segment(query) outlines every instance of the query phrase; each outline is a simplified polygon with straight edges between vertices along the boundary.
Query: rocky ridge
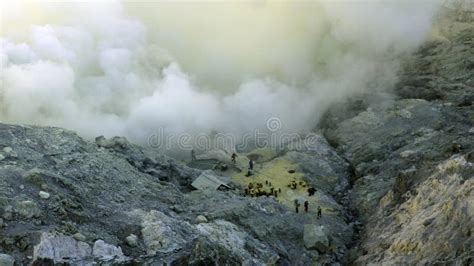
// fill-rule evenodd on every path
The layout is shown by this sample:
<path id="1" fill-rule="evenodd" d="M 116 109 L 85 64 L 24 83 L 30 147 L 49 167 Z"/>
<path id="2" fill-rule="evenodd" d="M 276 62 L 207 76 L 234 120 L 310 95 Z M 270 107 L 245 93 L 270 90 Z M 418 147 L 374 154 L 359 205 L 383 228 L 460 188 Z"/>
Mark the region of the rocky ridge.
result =
<path id="1" fill-rule="evenodd" d="M 462 5 L 447 6 L 438 19 L 437 35 L 404 61 L 400 74 L 400 80 L 391 93 L 375 93 L 359 95 L 335 106 L 327 113 L 320 127 L 326 137 L 339 154 L 351 164 L 354 175 L 351 181 L 350 204 L 365 224 L 358 247 L 351 251 L 356 264 L 427 264 L 440 263 L 471 264 L 474 257 L 474 243 L 472 235 L 474 198 L 472 181 L 474 176 L 473 170 L 474 134 L 474 68 L 472 62 L 474 55 L 474 6 L 467 1 L 456 1 Z"/>

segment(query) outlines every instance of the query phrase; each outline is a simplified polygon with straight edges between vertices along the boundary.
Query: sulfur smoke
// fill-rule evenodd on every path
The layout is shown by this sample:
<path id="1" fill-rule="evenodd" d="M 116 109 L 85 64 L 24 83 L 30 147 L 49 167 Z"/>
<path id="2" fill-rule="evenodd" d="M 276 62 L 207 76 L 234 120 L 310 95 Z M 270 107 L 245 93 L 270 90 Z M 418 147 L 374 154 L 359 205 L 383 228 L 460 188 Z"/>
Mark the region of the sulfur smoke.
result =
<path id="1" fill-rule="evenodd" d="M 251 130 L 266 127 L 267 118 L 278 117 L 282 125 L 281 132 L 307 132 L 315 126 L 324 110 L 333 102 L 360 91 L 388 88 L 395 83 L 399 57 L 416 49 L 427 37 L 430 31 L 432 19 L 438 7 L 438 1 L 252 1 L 204 2 L 192 1 L 68 2 L 6 1 L 2 2 L 0 115 L 0 122 L 60 126 L 75 130 L 86 137 L 123 135 L 137 142 L 145 143 L 148 137 L 162 128 L 164 134 L 224 132 L 240 135 Z"/>

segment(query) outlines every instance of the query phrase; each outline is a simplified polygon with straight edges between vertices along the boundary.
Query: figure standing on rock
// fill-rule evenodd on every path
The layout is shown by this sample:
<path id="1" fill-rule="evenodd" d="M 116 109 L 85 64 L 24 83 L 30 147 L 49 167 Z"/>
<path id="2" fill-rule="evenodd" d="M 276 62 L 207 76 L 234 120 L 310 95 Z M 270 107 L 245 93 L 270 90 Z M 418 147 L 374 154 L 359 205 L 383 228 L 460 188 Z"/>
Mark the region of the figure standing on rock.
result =
<path id="1" fill-rule="evenodd" d="M 318 206 L 317 211 L 317 219 L 320 219 L 322 214 L 322 211 L 320 206 Z"/>
<path id="2" fill-rule="evenodd" d="M 235 165 L 236 163 L 236 159 L 238 156 L 234 151 L 231 156 L 231 160 Z"/>
<path id="3" fill-rule="evenodd" d="M 299 212 L 299 208 L 300 204 L 298 200 L 299 199 L 296 199 L 294 200 L 295 210 L 297 214 Z"/>
<path id="4" fill-rule="evenodd" d="M 192 161 L 196 161 L 196 156 L 195 151 L 193 148 L 191 151 L 191 159 Z"/>
<path id="5" fill-rule="evenodd" d="M 304 210 L 306 214 L 308 211 L 309 206 L 309 202 L 306 200 L 304 203 Z"/>
<path id="6" fill-rule="evenodd" d="M 249 161 L 249 169 L 252 170 L 253 170 L 254 164 L 253 160 L 251 158 Z"/>

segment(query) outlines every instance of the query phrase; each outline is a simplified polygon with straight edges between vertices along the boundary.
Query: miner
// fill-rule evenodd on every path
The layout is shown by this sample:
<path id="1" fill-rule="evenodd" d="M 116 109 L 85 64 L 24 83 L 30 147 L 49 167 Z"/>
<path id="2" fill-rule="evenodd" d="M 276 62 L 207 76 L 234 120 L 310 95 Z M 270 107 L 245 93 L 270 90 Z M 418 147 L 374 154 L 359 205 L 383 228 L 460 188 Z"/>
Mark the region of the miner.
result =
<path id="1" fill-rule="evenodd" d="M 299 208 L 300 204 L 298 200 L 299 199 L 296 199 L 294 200 L 295 210 L 297 214 L 299 212 Z"/>

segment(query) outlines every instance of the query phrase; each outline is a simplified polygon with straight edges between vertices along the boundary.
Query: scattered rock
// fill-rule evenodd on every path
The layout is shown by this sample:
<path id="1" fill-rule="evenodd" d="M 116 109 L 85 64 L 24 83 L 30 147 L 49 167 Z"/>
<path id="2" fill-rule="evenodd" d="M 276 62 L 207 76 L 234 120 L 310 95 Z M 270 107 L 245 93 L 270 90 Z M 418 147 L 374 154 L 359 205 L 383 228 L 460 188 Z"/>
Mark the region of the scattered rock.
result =
<path id="1" fill-rule="evenodd" d="M 306 248 L 309 249 L 315 249 L 323 253 L 327 251 L 329 247 L 329 239 L 325 231 L 324 226 L 320 226 L 313 224 L 305 224 L 304 227 L 304 243 Z"/>
<path id="2" fill-rule="evenodd" d="M 208 221 L 206 217 L 202 215 L 198 215 L 196 218 L 196 223 L 199 224 L 203 223 L 207 223 Z"/>
<path id="3" fill-rule="evenodd" d="M 127 252 L 141 263 L 141 255 L 148 256 L 145 261 L 152 265 L 178 261 L 182 264 L 190 264 L 194 261 L 203 264 L 215 262 L 222 265 L 231 260 L 237 264 L 275 264 L 277 260 L 287 264 L 294 262 L 308 263 L 315 258 L 315 252 L 302 249 L 302 235 L 297 218 L 272 198 L 251 199 L 239 196 L 235 191 L 205 193 L 200 191 L 190 191 L 190 184 L 202 171 L 190 168 L 175 160 L 150 149 L 119 141 L 108 148 L 100 148 L 67 130 L 50 127 L 28 127 L 0 124 L 0 152 L 7 142 L 19 155 L 16 159 L 8 155 L 9 164 L 0 166 L 0 215 L 8 218 L 8 226 L 1 229 L 0 246 L 26 262 L 42 265 L 62 264 L 79 265 L 88 265 L 111 259 L 104 264 L 113 265 L 121 254 L 116 242 L 122 233 L 123 244 L 128 246 Z M 149 168 L 167 177 L 168 182 L 159 182 L 157 177 L 144 173 Z M 41 241 L 35 243 L 38 230 L 56 230 L 54 234 L 43 236 Z M 36 245 L 35 259 L 25 261 L 31 246 Z M 205 223 L 195 224 L 198 214 L 204 215 L 209 221 Z M 128 215 L 135 210 L 152 210 L 158 208 L 163 211 L 141 211 L 140 215 Z M 42 191 L 50 194 L 49 200 L 44 200 L 37 194 Z M 92 248 L 98 238 L 115 246 L 99 242 Z M 335 259 L 334 254 L 328 254 L 327 261 Z M 286 174 L 295 167 L 281 170 Z M 228 171 L 234 171 L 234 165 L 229 165 Z M 25 219 L 24 217 L 39 217 L 39 219 Z M 22 191 L 18 189 L 21 184 L 26 188 Z M 138 237 L 128 236 L 133 232 Z M 333 200 L 328 194 L 326 200 Z"/>
<path id="4" fill-rule="evenodd" d="M 14 150 L 10 147 L 6 147 L 2 149 L 4 150 L 3 151 L 6 153 L 10 153 Z"/>
<path id="5" fill-rule="evenodd" d="M 34 247 L 33 258 L 33 265 L 43 265 L 47 262 L 56 264 L 77 265 L 73 262 L 82 261 L 90 261 L 93 257 L 98 260 L 105 261 L 109 261 L 112 263 L 120 263 L 129 259 L 123 255 L 121 248 L 106 243 L 102 240 L 97 240 L 92 248 L 85 242 L 75 240 L 74 238 L 83 239 L 86 237 L 75 234 L 73 239 L 73 237 L 48 233 L 43 233 L 39 244 Z"/>
<path id="6" fill-rule="evenodd" d="M 24 185 L 20 185 L 19 188 L 22 190 L 25 188 Z"/>
<path id="7" fill-rule="evenodd" d="M 9 255 L 5 254 L 0 254 L 0 266 L 13 266 L 15 261 L 13 257 Z"/>
<path id="8" fill-rule="evenodd" d="M 39 194 L 40 198 L 44 199 L 48 199 L 50 198 L 50 194 L 44 191 L 40 191 Z"/>
<path id="9" fill-rule="evenodd" d="M 131 246 L 132 247 L 136 247 L 138 244 L 138 237 L 136 235 L 132 234 L 126 237 L 126 241 L 127 245 Z"/>

